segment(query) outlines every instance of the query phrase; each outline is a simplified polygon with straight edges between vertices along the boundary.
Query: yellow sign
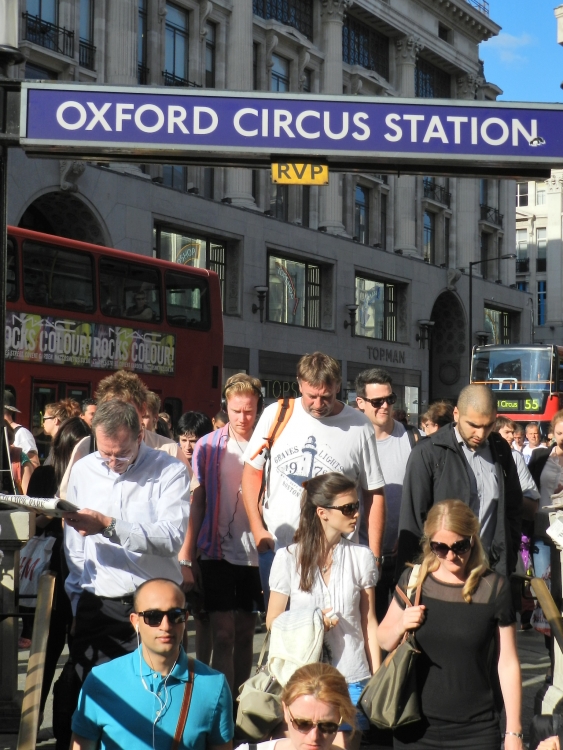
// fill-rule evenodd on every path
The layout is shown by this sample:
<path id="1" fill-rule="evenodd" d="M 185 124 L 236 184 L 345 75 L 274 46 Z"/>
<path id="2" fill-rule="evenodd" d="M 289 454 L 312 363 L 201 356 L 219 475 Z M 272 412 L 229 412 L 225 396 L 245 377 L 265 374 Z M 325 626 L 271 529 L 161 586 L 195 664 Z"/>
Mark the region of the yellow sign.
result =
<path id="1" fill-rule="evenodd" d="M 289 185 L 289 184 L 304 185 L 328 185 L 329 181 L 329 173 L 327 165 L 308 163 L 282 162 L 276 162 L 271 165 L 273 183 Z"/>

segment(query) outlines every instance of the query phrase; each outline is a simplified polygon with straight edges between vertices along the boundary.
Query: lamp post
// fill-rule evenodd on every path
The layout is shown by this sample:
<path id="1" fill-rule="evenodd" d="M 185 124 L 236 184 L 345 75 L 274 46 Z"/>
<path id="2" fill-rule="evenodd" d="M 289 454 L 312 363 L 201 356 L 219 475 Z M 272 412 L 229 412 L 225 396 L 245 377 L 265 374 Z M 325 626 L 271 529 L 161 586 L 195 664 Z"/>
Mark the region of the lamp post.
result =
<path id="1" fill-rule="evenodd" d="M 469 351 L 470 367 L 471 367 L 472 348 L 473 326 L 472 316 L 473 310 L 473 266 L 478 265 L 492 261 L 499 260 L 512 259 L 516 258 L 515 252 L 498 256 L 494 258 L 490 258 L 477 261 L 469 262 Z"/>

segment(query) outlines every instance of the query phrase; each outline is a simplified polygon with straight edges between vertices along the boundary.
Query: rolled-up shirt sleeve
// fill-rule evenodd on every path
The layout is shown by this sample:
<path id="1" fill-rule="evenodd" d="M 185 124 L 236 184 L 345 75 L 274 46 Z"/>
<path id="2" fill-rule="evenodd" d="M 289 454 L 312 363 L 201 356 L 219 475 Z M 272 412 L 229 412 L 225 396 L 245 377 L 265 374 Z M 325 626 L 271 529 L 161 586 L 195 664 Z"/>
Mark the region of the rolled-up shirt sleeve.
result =
<path id="1" fill-rule="evenodd" d="M 65 590 L 70 599 L 73 615 L 76 615 L 76 610 L 79 598 L 82 592 L 81 581 L 84 565 L 84 550 L 85 538 L 78 533 L 71 527 L 66 524 L 64 526 L 64 537 L 65 555 L 69 572 L 64 584 Z M 72 503 L 76 504 L 76 488 L 71 476 L 67 490 L 67 500 Z"/>

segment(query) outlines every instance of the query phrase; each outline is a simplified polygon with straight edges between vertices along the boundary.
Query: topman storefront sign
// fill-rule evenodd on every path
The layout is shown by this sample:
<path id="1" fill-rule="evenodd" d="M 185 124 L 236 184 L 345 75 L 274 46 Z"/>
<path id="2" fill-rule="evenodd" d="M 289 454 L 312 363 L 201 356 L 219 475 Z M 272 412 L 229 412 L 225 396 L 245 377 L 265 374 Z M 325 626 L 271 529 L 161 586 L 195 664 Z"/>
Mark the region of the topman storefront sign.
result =
<path id="1" fill-rule="evenodd" d="M 503 168 L 563 166 L 563 109 L 562 105 L 363 97 L 225 92 L 208 90 L 137 87 L 111 87 L 39 83 L 23 83 L 22 88 L 20 142 L 26 150 L 36 153 L 73 153 L 84 156 L 122 154 L 160 160 L 172 157 L 194 162 L 205 159 L 224 164 L 268 162 L 276 155 L 299 155 L 325 159 L 329 166 L 350 170 L 357 164 L 376 163 L 395 166 L 425 164 L 496 167 Z"/>

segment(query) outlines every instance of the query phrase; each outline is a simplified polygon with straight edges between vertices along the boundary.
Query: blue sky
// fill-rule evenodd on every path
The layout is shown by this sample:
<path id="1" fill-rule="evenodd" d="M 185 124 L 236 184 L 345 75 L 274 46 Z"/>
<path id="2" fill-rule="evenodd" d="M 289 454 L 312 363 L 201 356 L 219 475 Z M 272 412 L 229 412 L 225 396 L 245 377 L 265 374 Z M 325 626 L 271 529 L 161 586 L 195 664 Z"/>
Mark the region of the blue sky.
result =
<path id="1" fill-rule="evenodd" d="M 490 17 L 503 28 L 499 35 L 480 45 L 480 56 L 485 62 L 485 72 L 487 80 L 496 84 L 505 92 L 500 100 L 515 101 L 563 102 L 563 90 L 559 89 L 563 78 L 563 47 L 557 44 L 557 25 L 553 10 L 559 3 L 555 0 L 490 0 Z"/>

